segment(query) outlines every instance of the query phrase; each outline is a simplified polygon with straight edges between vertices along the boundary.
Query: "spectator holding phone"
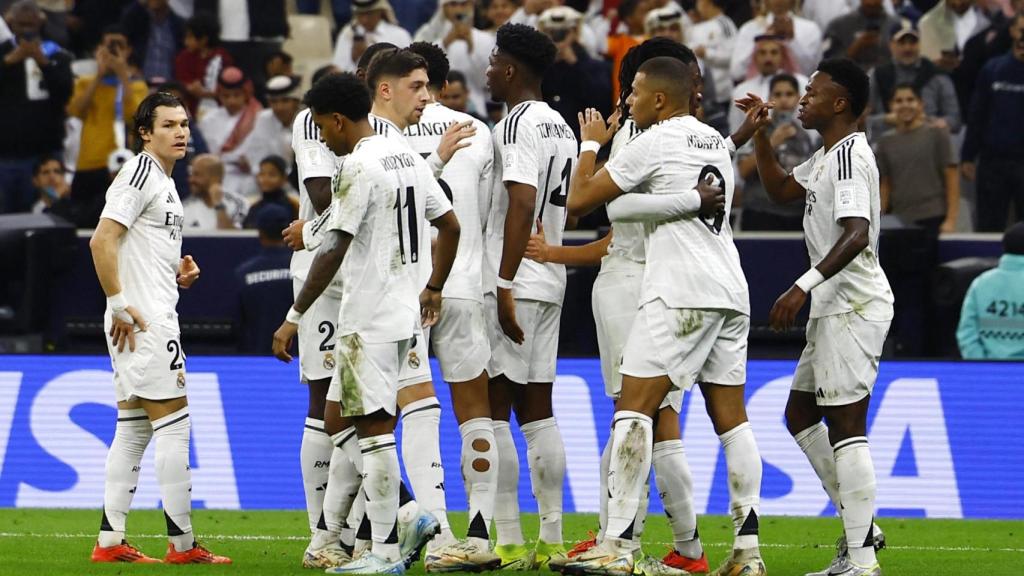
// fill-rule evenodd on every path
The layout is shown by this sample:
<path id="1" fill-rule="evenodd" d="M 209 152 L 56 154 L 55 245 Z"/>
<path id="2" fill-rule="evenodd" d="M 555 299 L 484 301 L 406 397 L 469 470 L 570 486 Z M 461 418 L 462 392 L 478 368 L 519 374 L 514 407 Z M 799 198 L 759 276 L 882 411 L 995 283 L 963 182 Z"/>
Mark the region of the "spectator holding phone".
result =
<path id="1" fill-rule="evenodd" d="M 407 47 L 412 41 L 411 34 L 397 24 L 393 9 L 387 0 L 352 0 L 353 19 L 341 29 L 336 40 L 333 62 L 341 71 L 355 73 L 359 59 L 368 46 L 381 42 L 388 42 L 400 48 Z"/>
<path id="2" fill-rule="evenodd" d="M 470 108 L 478 113 L 483 113 L 487 97 L 485 82 L 490 53 L 493 49 L 495 40 L 493 36 L 481 30 L 474 28 L 474 0 L 438 0 L 438 8 L 433 17 L 416 32 L 414 40 L 418 42 L 425 42 L 441 46 L 448 58 L 451 69 L 463 72 L 468 81 Z"/>
<path id="3" fill-rule="evenodd" d="M 961 54 L 967 42 L 971 37 L 987 28 L 990 22 L 984 12 L 976 6 L 976 0 L 941 0 L 917 22 L 921 33 L 921 51 L 924 57 L 928 58 L 949 73 L 959 66 Z"/>

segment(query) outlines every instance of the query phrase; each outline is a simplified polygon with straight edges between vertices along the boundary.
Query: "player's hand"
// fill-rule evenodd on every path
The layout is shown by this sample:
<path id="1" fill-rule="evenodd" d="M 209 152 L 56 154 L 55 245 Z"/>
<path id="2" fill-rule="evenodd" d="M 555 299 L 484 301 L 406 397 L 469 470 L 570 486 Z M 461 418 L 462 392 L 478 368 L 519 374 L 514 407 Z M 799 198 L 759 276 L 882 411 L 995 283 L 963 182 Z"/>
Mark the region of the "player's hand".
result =
<path id="1" fill-rule="evenodd" d="M 179 287 L 183 289 L 188 289 L 198 278 L 200 274 L 200 269 L 194 260 L 191 255 L 186 255 L 180 262 L 176 281 Z"/>
<path id="2" fill-rule="evenodd" d="M 976 178 L 976 164 L 973 162 L 962 162 L 961 170 L 965 178 L 970 181 L 974 181 Z"/>
<path id="3" fill-rule="evenodd" d="M 799 286 L 793 285 L 783 294 L 777 299 L 770 312 L 769 318 L 771 328 L 775 331 L 779 332 L 787 330 L 793 326 L 797 315 L 805 303 L 808 295 Z"/>
<path id="4" fill-rule="evenodd" d="M 747 92 L 746 96 L 734 100 L 734 103 L 742 112 L 747 113 L 757 105 L 764 104 L 764 100 L 759 95 Z"/>
<path id="5" fill-rule="evenodd" d="M 531 235 L 525 251 L 524 256 L 532 260 L 542 264 L 547 262 L 548 245 L 547 245 L 542 222 L 537 219 L 537 232 Z"/>
<path id="6" fill-rule="evenodd" d="M 290 222 L 292 223 L 282 231 L 282 237 L 285 244 L 294 251 L 299 251 L 305 249 L 302 231 L 306 221 L 301 219 Z"/>
<path id="7" fill-rule="evenodd" d="M 580 135 L 581 141 L 591 140 L 598 142 L 602 147 L 611 140 L 618 128 L 617 118 L 614 113 L 608 120 L 616 119 L 614 123 L 610 122 L 606 122 L 600 112 L 593 108 L 588 108 L 578 114 L 578 118 L 580 126 Z"/>
<path id="8" fill-rule="evenodd" d="M 117 349 L 119 353 L 123 352 L 126 342 L 130 352 L 135 352 L 135 338 L 134 334 L 136 326 L 141 331 L 146 331 L 147 325 L 138 311 L 133 306 L 129 306 L 122 310 L 113 310 L 112 325 L 109 335 L 112 339 L 112 343 Z"/>
<path id="9" fill-rule="evenodd" d="M 503 333 L 510 339 L 517 344 L 522 345 L 524 341 L 524 335 L 523 331 L 516 321 L 515 302 L 513 295 L 512 290 L 499 288 L 497 289 L 498 311 L 498 317 Z"/>
<path id="10" fill-rule="evenodd" d="M 292 342 L 298 331 L 298 325 L 285 320 L 273 335 L 272 346 L 272 351 L 274 356 L 280 360 L 287 363 L 291 362 L 292 358 L 288 351 L 291 348 Z"/>
<path id="11" fill-rule="evenodd" d="M 468 139 L 475 135 L 476 129 L 472 124 L 471 120 L 451 124 L 445 132 L 437 149 L 438 155 L 443 163 L 447 164 L 457 151 L 472 145 Z"/>
<path id="12" fill-rule="evenodd" d="M 699 214 L 703 217 L 708 218 L 713 218 L 720 212 L 724 211 L 726 198 L 724 190 L 715 184 L 714 176 L 709 174 L 706 179 L 698 182 L 697 189 L 701 199 L 701 206 Z"/>
<path id="13" fill-rule="evenodd" d="M 419 297 L 421 312 L 421 324 L 423 328 L 427 328 L 436 324 L 440 317 L 441 310 L 442 294 L 440 291 L 432 290 L 428 288 L 424 288 L 421 292 Z"/>
<path id="14" fill-rule="evenodd" d="M 947 234 L 956 232 L 956 220 L 949 220 L 948 217 L 943 222 L 940 227 L 940 234 Z"/>

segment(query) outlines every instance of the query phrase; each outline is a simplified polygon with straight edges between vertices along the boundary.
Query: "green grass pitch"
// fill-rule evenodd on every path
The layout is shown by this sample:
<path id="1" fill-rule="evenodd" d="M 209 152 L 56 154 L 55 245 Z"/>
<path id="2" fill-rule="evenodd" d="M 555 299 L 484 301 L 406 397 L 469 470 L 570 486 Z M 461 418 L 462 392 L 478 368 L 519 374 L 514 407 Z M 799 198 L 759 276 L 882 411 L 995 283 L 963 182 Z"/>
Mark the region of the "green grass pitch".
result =
<path id="1" fill-rule="evenodd" d="M 142 566 L 118 564 L 93 565 L 88 560 L 99 521 L 100 511 L 0 509 L 0 575 L 35 576 L 63 575 L 224 574 L 283 576 L 316 573 L 299 566 L 308 531 L 304 511 L 237 512 L 200 510 L 194 514 L 193 524 L 202 542 L 216 552 L 233 557 L 233 566 Z M 905 576 L 962 575 L 1024 575 L 1024 522 L 898 519 L 881 519 L 890 546 L 879 555 L 884 574 Z M 761 520 L 762 553 L 770 576 L 799 576 L 827 565 L 833 553 L 832 544 L 842 528 L 838 519 L 825 518 L 766 517 Z M 133 512 L 129 519 L 129 539 L 150 556 L 162 557 L 166 549 L 162 512 L 149 510 Z M 698 526 L 713 568 L 728 554 L 732 529 L 727 517 L 703 516 Z M 666 551 L 672 535 L 663 516 L 650 517 L 644 537 L 647 553 L 661 557 Z M 597 523 L 596 515 L 572 514 L 565 516 L 565 535 L 569 544 L 584 538 Z M 466 514 L 451 513 L 451 522 L 457 535 L 465 532 Z M 528 537 L 536 535 L 537 515 L 524 515 L 523 525 Z M 424 573 L 420 564 L 408 573 Z"/>

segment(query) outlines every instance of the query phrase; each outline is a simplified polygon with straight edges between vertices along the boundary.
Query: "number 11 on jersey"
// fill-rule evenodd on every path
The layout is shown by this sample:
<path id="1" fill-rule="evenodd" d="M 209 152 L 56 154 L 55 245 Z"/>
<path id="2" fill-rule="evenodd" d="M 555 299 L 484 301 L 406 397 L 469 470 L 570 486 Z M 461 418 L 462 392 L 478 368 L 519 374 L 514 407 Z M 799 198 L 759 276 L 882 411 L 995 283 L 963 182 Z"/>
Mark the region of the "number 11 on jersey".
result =
<path id="1" fill-rule="evenodd" d="M 399 245 L 402 265 L 407 263 L 405 238 L 408 238 L 410 259 L 412 263 L 418 263 L 418 255 L 419 242 L 415 192 L 413 186 L 407 186 L 404 204 L 402 200 L 402 188 L 396 189 L 396 199 L 394 207 L 396 216 Z M 403 212 L 402 208 L 406 209 L 406 218 L 403 227 Z"/>

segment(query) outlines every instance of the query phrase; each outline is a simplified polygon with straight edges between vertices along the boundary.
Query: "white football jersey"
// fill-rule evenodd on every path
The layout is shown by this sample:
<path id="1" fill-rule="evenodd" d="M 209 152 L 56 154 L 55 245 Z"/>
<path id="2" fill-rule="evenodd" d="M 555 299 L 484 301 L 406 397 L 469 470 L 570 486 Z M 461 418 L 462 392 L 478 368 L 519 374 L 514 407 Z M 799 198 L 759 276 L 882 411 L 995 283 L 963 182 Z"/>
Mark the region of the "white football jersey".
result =
<path id="1" fill-rule="evenodd" d="M 815 318 L 854 311 L 867 320 L 883 321 L 892 319 L 894 299 L 887 278 L 878 261 L 878 247 L 880 212 L 879 177 L 874 154 L 863 133 L 856 132 L 839 141 L 826 152 L 822 146 L 809 160 L 793 169 L 792 176 L 806 191 L 806 208 L 803 220 L 805 239 L 812 265 L 817 265 L 835 245 L 843 231 L 839 221 L 844 218 L 863 218 L 869 221 L 869 245 L 843 269 L 813 290 L 810 317 Z"/>
<path id="2" fill-rule="evenodd" d="M 608 248 L 608 253 L 620 256 L 635 262 L 641 263 L 645 262 L 645 231 L 643 223 L 635 222 L 616 222 L 612 221 L 613 233 L 611 242 Z M 611 145 L 609 156 L 609 160 L 616 157 L 626 144 L 642 132 L 631 118 L 626 120 L 614 136 Z"/>
<path id="3" fill-rule="evenodd" d="M 666 222 L 644 225 L 647 232 L 645 273 L 640 305 L 661 298 L 669 308 L 726 309 L 749 315 L 749 293 L 729 223 L 729 212 L 734 192 L 734 178 L 729 151 L 722 136 L 714 129 L 690 115 L 664 120 L 635 137 L 606 166 L 609 175 L 620 189 L 634 193 L 671 194 L 694 189 L 700 180 L 711 174 L 726 193 L 726 210 L 715 218 L 705 219 L 696 214 Z"/>
<path id="4" fill-rule="evenodd" d="M 547 244 L 561 245 L 567 212 L 565 206 L 578 152 L 578 142 L 572 131 L 558 112 L 550 108 L 545 102 L 526 101 L 517 105 L 493 128 L 494 156 L 494 181 L 486 232 L 485 248 L 487 257 L 484 274 L 484 290 L 494 294 L 503 248 L 504 224 L 509 202 L 505 183 L 521 183 L 537 188 L 533 222 L 539 220 L 543 223 Z M 523 257 L 514 281 L 515 298 L 562 304 L 566 282 L 565 265 L 550 263 L 541 264 Z M 536 232 L 535 222 L 531 231 Z"/>
<path id="5" fill-rule="evenodd" d="M 118 254 L 118 273 L 123 293 L 128 303 L 138 309 L 147 323 L 175 320 L 178 291 L 176 280 L 180 262 L 184 219 L 183 207 L 176 190 L 174 182 L 164 171 L 157 159 L 145 151 L 125 163 L 106 193 L 106 202 L 100 217 L 115 221 L 126 227 L 127 231 L 121 239 Z"/>
<path id="6" fill-rule="evenodd" d="M 454 123 L 472 120 L 477 133 L 470 140 L 470 146 L 456 152 L 444 168 L 439 179 L 439 184 L 452 203 L 461 228 L 457 256 L 443 292 L 444 297 L 468 299 L 482 301 L 481 269 L 483 254 L 483 238 L 480 207 L 485 203 L 482 195 L 490 195 L 492 180 L 493 148 L 489 130 L 486 125 L 467 114 L 455 111 L 437 103 L 431 103 L 426 108 L 419 123 L 407 127 L 404 133 L 412 149 L 425 158 L 436 150 L 446 130 Z"/>
<path id="7" fill-rule="evenodd" d="M 394 342 L 412 337 L 420 318 L 419 294 L 422 288 L 419 277 L 420 262 L 430 260 L 429 242 L 424 252 L 421 237 L 429 233 L 428 222 L 440 217 L 452 208 L 425 161 L 406 146 L 395 146 L 395 142 L 379 135 L 362 139 L 347 157 L 334 186 L 329 229 L 342 231 L 353 236 L 341 268 L 344 288 L 339 323 L 339 335 L 358 333 L 367 342 Z"/>

